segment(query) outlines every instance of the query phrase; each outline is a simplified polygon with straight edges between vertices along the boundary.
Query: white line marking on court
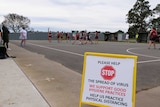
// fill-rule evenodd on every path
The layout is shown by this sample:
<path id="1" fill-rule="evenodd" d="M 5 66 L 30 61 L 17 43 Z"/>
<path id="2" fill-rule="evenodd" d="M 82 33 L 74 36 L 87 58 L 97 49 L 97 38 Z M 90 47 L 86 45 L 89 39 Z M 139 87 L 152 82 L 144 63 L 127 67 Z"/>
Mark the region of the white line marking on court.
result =
<path id="1" fill-rule="evenodd" d="M 44 46 L 36 44 L 30 43 L 29 44 L 40 47 L 48 49 L 55 50 L 57 51 L 66 53 L 75 55 L 80 56 L 82 56 L 83 58 L 84 55 L 72 52 L 58 49 Z"/>
<path id="2" fill-rule="evenodd" d="M 141 48 L 130 48 L 126 50 L 128 53 L 141 56 L 145 57 L 156 58 L 160 58 L 160 57 L 152 56 L 141 54 L 135 53 L 130 51 L 130 50 L 139 49 Z"/>
<path id="3" fill-rule="evenodd" d="M 139 63 L 147 63 L 152 62 L 156 62 L 160 61 L 160 59 L 156 59 L 158 60 L 154 60 L 142 61 L 136 62 Z"/>
<path id="4" fill-rule="evenodd" d="M 160 57 L 151 56 L 147 55 L 140 54 L 132 52 L 129 50 L 136 49 L 141 49 L 139 48 L 130 48 L 126 50 L 128 53 L 141 56 L 153 58 L 159 58 L 156 60 L 152 60 L 142 61 L 136 62 L 139 63 L 144 63 L 155 62 L 158 61 L 156 62 L 160 61 Z M 36 44 L 30 43 L 29 44 L 40 47 L 48 49 L 55 50 L 57 51 L 66 53 L 75 55 L 80 56 L 82 56 L 83 58 L 84 55 L 72 52 L 58 49 L 44 46 Z"/>
<path id="5" fill-rule="evenodd" d="M 160 57 L 152 56 L 141 54 L 136 53 L 129 51 L 131 50 L 138 49 L 142 49 L 140 48 L 130 48 L 126 50 L 127 52 L 131 54 L 145 57 L 154 58 L 159 58 L 156 60 L 152 60 L 142 61 L 136 62 L 139 63 L 144 63 L 154 62 L 158 61 L 156 62 L 160 61 Z"/>

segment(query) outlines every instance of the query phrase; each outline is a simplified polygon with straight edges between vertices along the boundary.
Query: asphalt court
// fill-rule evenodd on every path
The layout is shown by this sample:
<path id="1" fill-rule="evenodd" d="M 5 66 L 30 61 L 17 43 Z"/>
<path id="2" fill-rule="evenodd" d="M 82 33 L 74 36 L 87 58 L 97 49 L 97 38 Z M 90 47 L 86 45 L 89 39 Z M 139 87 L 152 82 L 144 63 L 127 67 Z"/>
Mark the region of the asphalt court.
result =
<path id="1" fill-rule="evenodd" d="M 68 63 L 75 63 L 75 60 L 77 61 L 76 63 L 79 63 L 73 67 L 73 71 L 75 68 L 81 71 L 82 67 L 78 67 L 80 66 L 78 64 L 82 63 L 83 63 L 83 58 L 84 52 L 98 52 L 114 54 L 134 55 L 138 56 L 137 69 L 137 92 L 143 90 L 145 90 L 150 89 L 155 87 L 160 86 L 160 52 L 159 47 L 160 49 L 160 44 L 157 44 L 157 49 L 153 49 L 153 45 L 151 49 L 147 49 L 148 45 L 147 43 L 136 43 L 116 42 L 100 42 L 97 44 L 93 44 L 79 45 L 79 44 L 78 40 L 73 46 L 72 42 L 67 41 L 69 42 L 64 41 L 60 43 L 56 42 L 58 41 L 52 41 L 50 44 L 48 41 L 44 40 L 28 40 L 27 43 L 26 49 L 31 51 L 36 52 L 36 49 L 40 48 L 38 53 L 42 54 L 46 54 L 47 52 L 52 54 L 52 56 L 57 55 L 62 56 L 62 60 L 64 66 Z M 10 41 L 13 43 L 19 45 L 19 41 Z M 64 61 L 65 57 L 69 57 L 71 61 L 67 62 L 67 59 L 65 60 Z M 45 49 L 45 53 L 41 53 L 40 50 L 43 51 L 43 49 Z M 53 59 L 48 56 L 47 58 L 50 58 L 51 60 Z M 72 69 L 71 65 L 69 68 Z M 60 57 L 59 60 L 61 60 Z"/>

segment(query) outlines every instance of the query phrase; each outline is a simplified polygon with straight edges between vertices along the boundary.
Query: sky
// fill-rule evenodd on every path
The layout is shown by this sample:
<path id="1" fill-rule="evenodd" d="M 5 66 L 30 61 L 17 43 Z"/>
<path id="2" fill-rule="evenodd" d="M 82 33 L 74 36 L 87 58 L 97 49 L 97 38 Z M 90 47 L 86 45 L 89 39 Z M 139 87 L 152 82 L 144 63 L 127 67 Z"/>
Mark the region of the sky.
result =
<path id="1" fill-rule="evenodd" d="M 31 20 L 30 27 L 34 29 L 34 31 L 48 31 L 48 27 L 51 31 L 59 31 L 68 32 L 73 30 L 77 30 L 98 31 L 104 32 L 105 31 L 115 32 L 119 30 L 121 30 L 125 32 L 127 31 L 129 26 L 126 22 L 127 17 L 126 15 L 136 2 L 138 0 L 0 0 L 0 24 L 4 19 L 4 15 L 7 15 L 13 13 L 27 17 Z M 160 1 L 160 0 L 148 0 L 151 6 L 150 10 L 151 9 L 155 8 L 156 6 Z"/>

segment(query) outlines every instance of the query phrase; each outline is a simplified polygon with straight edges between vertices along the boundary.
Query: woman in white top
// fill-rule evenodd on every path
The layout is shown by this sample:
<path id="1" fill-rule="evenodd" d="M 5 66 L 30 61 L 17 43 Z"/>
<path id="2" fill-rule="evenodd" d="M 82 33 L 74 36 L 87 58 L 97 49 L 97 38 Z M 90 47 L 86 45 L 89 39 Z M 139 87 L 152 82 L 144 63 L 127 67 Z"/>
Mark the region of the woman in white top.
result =
<path id="1" fill-rule="evenodd" d="M 129 41 L 129 35 L 127 31 L 125 38 L 128 43 Z"/>
<path id="2" fill-rule="evenodd" d="M 21 47 L 24 43 L 24 47 L 25 46 L 27 38 L 27 30 L 26 32 L 25 27 L 22 27 L 22 30 L 20 31 L 20 35 L 19 39 L 21 39 Z"/>

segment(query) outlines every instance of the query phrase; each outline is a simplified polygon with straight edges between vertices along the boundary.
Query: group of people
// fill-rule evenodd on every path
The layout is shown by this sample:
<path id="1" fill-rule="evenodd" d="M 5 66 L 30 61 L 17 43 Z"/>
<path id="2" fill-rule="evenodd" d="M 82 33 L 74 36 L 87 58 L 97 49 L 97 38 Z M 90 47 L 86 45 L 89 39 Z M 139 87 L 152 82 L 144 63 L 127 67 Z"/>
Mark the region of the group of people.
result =
<path id="1" fill-rule="evenodd" d="M 90 32 L 86 32 L 84 31 L 80 32 L 76 31 L 78 32 L 74 32 L 72 36 L 74 40 L 72 43 L 73 44 L 75 44 L 76 41 L 79 40 L 79 44 L 81 45 L 86 44 L 89 42 L 91 43 L 89 44 L 93 44 L 93 38 L 94 40 L 96 45 L 98 42 L 98 33 L 96 30 L 94 38 L 92 37 L 93 35 L 92 36 Z"/>
<path id="2" fill-rule="evenodd" d="M 125 38 L 126 42 L 130 43 L 129 42 L 129 34 L 128 31 L 125 35 Z M 138 39 L 139 35 L 137 32 L 135 36 L 136 42 L 137 43 L 138 43 Z"/>
<path id="3" fill-rule="evenodd" d="M 149 50 L 153 44 L 154 49 L 156 49 L 156 42 L 159 41 L 160 41 L 160 34 L 159 36 L 155 27 L 153 27 L 150 31 L 148 35 L 148 41 L 149 39 L 148 45 L 149 43 L 148 48 Z M 128 32 L 127 34 L 126 32 L 125 38 L 128 43 L 129 36 Z M 135 36 L 136 42 L 138 42 L 138 38 L 139 36 L 137 32 Z M 159 49 L 160 49 L 160 48 L 159 47 Z"/>
<path id="4" fill-rule="evenodd" d="M 55 36 L 57 37 L 57 39 L 58 43 L 62 41 L 64 39 L 68 41 L 69 40 L 73 40 L 72 44 L 75 44 L 76 40 L 77 42 L 78 40 L 80 45 L 87 44 L 89 41 L 91 45 L 92 44 L 94 43 L 96 44 L 98 43 L 98 31 L 95 32 L 94 37 L 91 37 L 94 35 L 90 33 L 92 32 L 80 31 L 82 32 L 75 31 L 71 33 L 66 33 L 60 32 L 58 31 Z M 52 39 L 52 37 L 53 36 L 51 32 L 52 31 L 48 31 L 48 39 L 50 43 Z M 94 42 L 93 41 L 94 38 Z"/>
<path id="5" fill-rule="evenodd" d="M 66 40 L 69 40 L 69 35 L 68 37 L 69 33 L 65 33 L 57 31 L 56 35 L 53 36 L 56 36 L 57 38 L 58 44 L 61 40 L 62 41 L 64 35 L 66 38 Z M 48 41 L 51 42 L 52 40 L 53 34 L 52 33 L 49 29 L 48 32 Z"/>
<path id="6" fill-rule="evenodd" d="M 0 51 L 0 59 L 4 59 L 10 57 L 15 58 L 15 56 L 10 56 L 7 54 L 7 50 L 11 50 L 9 47 L 9 36 L 10 32 L 5 23 L 2 23 L 2 27 L 0 27 L 0 41 L 1 45 L 3 45 Z M 21 40 L 21 47 L 23 43 L 25 46 L 25 44 L 27 37 L 27 32 L 24 27 L 23 27 L 21 31 L 20 32 L 20 37 L 19 37 Z"/>
<path id="7" fill-rule="evenodd" d="M 57 34 L 56 34 L 58 42 L 63 39 L 64 34 L 65 34 L 66 41 L 67 40 L 72 39 L 75 40 L 71 43 L 74 44 L 75 44 L 76 41 L 79 40 L 79 44 L 86 44 L 88 40 L 91 44 L 93 44 L 93 33 L 92 36 L 90 32 L 82 31 L 80 32 L 76 31 L 75 33 L 74 31 L 70 37 L 70 33 L 64 33 L 57 32 Z M 5 46 L 7 50 L 10 50 L 9 45 L 8 47 L 9 39 L 9 33 L 10 33 L 7 27 L 3 22 L 2 24 L 2 28 L 0 30 L 0 39 L 1 43 Z M 160 41 L 160 36 L 158 36 L 158 34 L 155 28 L 153 28 L 150 32 L 148 36 L 149 41 L 148 50 L 149 48 L 150 50 L 152 43 L 155 50 L 156 48 L 156 40 L 159 39 Z M 25 27 L 22 27 L 21 31 L 20 29 L 20 34 L 19 39 L 21 39 L 20 45 L 23 46 L 27 45 L 26 44 L 27 36 L 27 30 L 26 32 Z M 94 35 L 94 41 L 95 41 L 94 43 L 97 44 L 98 42 L 98 32 L 96 31 Z M 50 43 L 52 39 L 52 32 L 50 31 L 48 31 L 48 39 Z M 127 42 L 129 38 L 129 34 L 127 32 L 125 40 L 126 38 Z M 138 37 L 139 36 L 136 36 L 136 40 Z"/>
<path id="8" fill-rule="evenodd" d="M 2 23 L 2 28 L 0 28 L 0 40 L 3 45 L 4 45 L 7 50 L 11 50 L 9 47 L 9 34 L 10 32 L 7 27 L 6 24 Z M 25 27 L 21 27 L 23 28 L 21 29 L 19 38 L 21 41 L 20 45 L 22 46 L 23 44 L 25 47 L 27 36 L 27 30 L 26 32 Z"/>

